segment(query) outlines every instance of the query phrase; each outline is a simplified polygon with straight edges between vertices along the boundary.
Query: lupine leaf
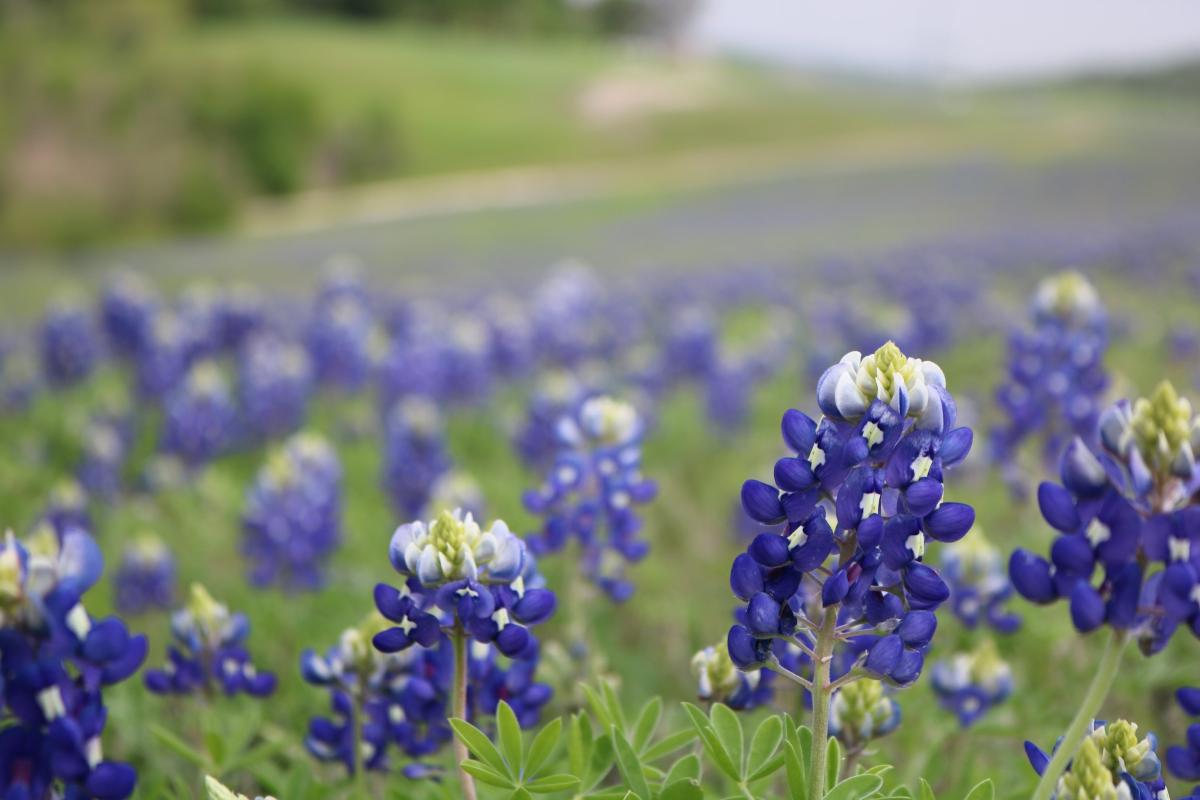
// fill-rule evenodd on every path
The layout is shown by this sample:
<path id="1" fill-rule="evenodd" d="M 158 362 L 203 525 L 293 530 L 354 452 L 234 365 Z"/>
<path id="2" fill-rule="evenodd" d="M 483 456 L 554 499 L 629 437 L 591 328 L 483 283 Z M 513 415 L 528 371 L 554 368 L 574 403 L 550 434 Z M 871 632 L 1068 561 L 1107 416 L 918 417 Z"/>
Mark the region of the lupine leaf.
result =
<path id="1" fill-rule="evenodd" d="M 607 775 L 613 766 L 615 755 L 612 737 L 607 733 L 595 740 L 588 772 L 588 783 L 593 787 Z"/>
<path id="2" fill-rule="evenodd" d="M 687 702 L 681 704 L 689 716 L 698 732 L 705 727 L 711 727 L 708 717 L 703 711 L 696 706 Z"/>
<path id="3" fill-rule="evenodd" d="M 967 794 L 964 800 L 994 800 L 994 785 L 991 779 L 984 779 L 975 785 Z"/>
<path id="4" fill-rule="evenodd" d="M 806 761 L 798 751 L 797 744 L 790 741 L 785 741 L 785 767 L 787 780 L 792 800 L 808 800 L 808 793 Z"/>
<path id="5" fill-rule="evenodd" d="M 611 734 L 616 754 L 618 768 L 624 781 L 628 787 L 642 798 L 650 798 L 651 794 L 638 756 L 614 724 Z"/>
<path id="6" fill-rule="evenodd" d="M 606 789 L 592 793 L 585 794 L 591 800 L 621 800 L 629 795 L 628 790 L 622 787 Z"/>
<path id="7" fill-rule="evenodd" d="M 893 769 L 892 765 L 884 764 L 880 764 L 865 770 L 865 772 L 881 776 L 881 777 L 885 775 Z"/>
<path id="8" fill-rule="evenodd" d="M 703 797 L 703 792 L 698 781 L 693 779 L 687 779 L 668 784 L 659 795 L 659 800 L 701 800 Z"/>
<path id="9" fill-rule="evenodd" d="M 601 681 L 601 688 L 609 713 L 613 725 L 616 725 L 619 731 L 622 735 L 626 732 L 628 725 L 623 710 L 612 686 L 608 681 Z"/>
<path id="10" fill-rule="evenodd" d="M 646 762 L 653 762 L 673 753 L 694 740 L 697 736 L 697 731 L 693 728 L 687 728 L 668 735 L 644 750 L 641 758 Z"/>
<path id="11" fill-rule="evenodd" d="M 756 770 L 749 772 L 746 778 L 746 783 L 754 783 L 767 777 L 779 770 L 784 765 L 784 754 L 778 753 L 759 766 Z"/>
<path id="12" fill-rule="evenodd" d="M 210 759 L 211 763 L 218 766 L 218 771 L 223 772 L 227 770 L 221 769 L 224 765 L 226 750 L 225 746 L 226 742 L 224 737 L 218 732 L 210 729 L 205 731 L 203 735 L 204 744 Z"/>
<path id="13" fill-rule="evenodd" d="M 711 760 L 728 776 L 735 782 L 740 782 L 741 778 L 740 771 L 730 755 L 712 729 L 709 727 L 699 731 L 699 735 Z"/>
<path id="14" fill-rule="evenodd" d="M 460 739 L 475 756 L 498 772 L 516 778 L 516 773 L 510 771 L 501 753 L 483 732 L 470 723 L 460 719 L 451 719 L 450 723 L 455 735 Z"/>
<path id="15" fill-rule="evenodd" d="M 878 792 L 883 784 L 882 778 L 876 775 L 865 773 L 848 778 L 835 786 L 826 795 L 826 800 L 865 800 Z"/>
<path id="16" fill-rule="evenodd" d="M 693 753 L 682 757 L 673 764 L 667 774 L 664 783 L 668 785 L 681 780 L 692 779 L 699 780 L 701 772 L 701 766 L 699 758 Z"/>
<path id="17" fill-rule="evenodd" d="M 807 764 L 811 758 L 813 736 L 810 728 L 802 725 L 797 727 L 796 732 L 796 739 L 799 748 L 798 753 L 804 764 Z"/>
<path id="18" fill-rule="evenodd" d="M 552 774 L 538 779 L 525 785 L 526 789 L 532 793 L 541 794 L 573 790 L 581 783 L 577 777 L 565 774 Z"/>
<path id="19" fill-rule="evenodd" d="M 592 735 L 590 723 L 586 720 L 582 714 L 575 714 L 571 720 L 567 743 L 568 759 L 572 773 L 582 777 L 586 775 L 592 748 Z"/>
<path id="20" fill-rule="evenodd" d="M 656 696 L 644 705 L 635 723 L 632 735 L 631 744 L 637 752 L 643 753 L 660 721 L 662 712 L 662 699 Z"/>
<path id="21" fill-rule="evenodd" d="M 152 724 L 151 730 L 155 737 L 173 751 L 196 766 L 210 770 L 211 766 L 207 754 L 197 752 L 188 744 L 179 738 L 173 733 L 157 724 Z"/>
<path id="22" fill-rule="evenodd" d="M 536 775 L 558 748 L 561 737 L 562 721 L 560 717 L 554 719 L 542 728 L 535 737 L 526 755 L 522 776 L 527 780 Z"/>
<path id="23" fill-rule="evenodd" d="M 499 788 L 515 788 L 515 784 L 511 778 L 497 771 L 483 762 L 472 759 L 467 759 L 461 764 L 461 768 L 481 782 Z"/>
<path id="24" fill-rule="evenodd" d="M 532 795 L 523 786 L 517 786 L 509 796 L 509 800 L 532 800 Z"/>
<path id="25" fill-rule="evenodd" d="M 920 800 L 936 800 L 932 788 L 926 779 L 921 778 L 919 784 L 919 796 Z"/>
<path id="26" fill-rule="evenodd" d="M 589 686 L 585 684 L 580 684 L 587 700 L 589 706 L 600 725 L 606 730 L 612 726 L 616 722 L 611 716 L 600 696 Z"/>
<path id="27" fill-rule="evenodd" d="M 764 719 L 759 725 L 752 736 L 746 764 L 746 775 L 752 776 L 761 768 L 770 761 L 778 749 L 784 735 L 783 723 L 779 716 L 773 715 Z M 782 765 L 782 760 L 775 768 Z M 748 780 L 755 780 L 749 776 Z"/>
<path id="28" fill-rule="evenodd" d="M 840 776 L 842 757 L 841 746 L 838 740 L 834 737 L 830 737 L 826 753 L 826 787 L 833 787 L 837 785 Z"/>
<path id="29" fill-rule="evenodd" d="M 523 745 L 520 725 L 508 702 L 500 701 L 496 713 L 497 737 L 504 757 L 510 767 L 510 774 L 516 777 L 522 776 L 523 754 Z"/>
<path id="30" fill-rule="evenodd" d="M 710 714 L 712 726 L 717 736 L 735 764 L 737 771 L 737 780 L 740 782 L 745 773 L 744 750 L 744 736 L 741 722 L 733 711 L 723 704 L 718 703 L 713 705 Z"/>

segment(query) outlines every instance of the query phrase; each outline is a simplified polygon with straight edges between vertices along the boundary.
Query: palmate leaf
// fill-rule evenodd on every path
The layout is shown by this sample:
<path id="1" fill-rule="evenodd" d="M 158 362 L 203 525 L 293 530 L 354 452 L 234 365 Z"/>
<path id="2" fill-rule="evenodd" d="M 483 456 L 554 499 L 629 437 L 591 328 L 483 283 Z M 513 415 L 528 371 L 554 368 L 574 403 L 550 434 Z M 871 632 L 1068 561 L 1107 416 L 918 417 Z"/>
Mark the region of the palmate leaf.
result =
<path id="1" fill-rule="evenodd" d="M 638 753 L 643 753 L 660 721 L 662 713 L 662 699 L 656 696 L 644 705 L 633 727 L 631 744 Z"/>
<path id="2" fill-rule="evenodd" d="M 499 772 L 483 762 L 472 759 L 467 759 L 460 765 L 463 770 L 481 782 L 494 787 L 511 789 L 517 787 L 510 777 Z"/>
<path id="3" fill-rule="evenodd" d="M 736 783 L 741 783 L 741 774 L 731 755 L 726 749 L 717 735 L 708 717 L 697 707 L 689 702 L 683 705 L 697 732 L 711 761 Z"/>
<path id="4" fill-rule="evenodd" d="M 555 774 L 546 776 L 525 784 L 525 788 L 530 792 L 537 794 L 545 794 L 575 790 L 580 784 L 579 778 L 566 774 Z"/>
<path id="5" fill-rule="evenodd" d="M 863 773 L 846 779 L 836 785 L 826 793 L 826 800 L 865 800 L 879 792 L 883 785 L 882 777 L 869 773 Z"/>
<path id="6" fill-rule="evenodd" d="M 646 748 L 641 754 L 642 760 L 646 762 L 653 762 L 672 754 L 695 740 L 698 734 L 693 726 L 670 734 Z"/>
<path id="7" fill-rule="evenodd" d="M 841 744 L 836 738 L 830 737 L 826 752 L 826 776 L 825 787 L 833 787 L 837 785 L 840 775 L 842 759 Z"/>
<path id="8" fill-rule="evenodd" d="M 668 772 L 664 780 L 665 786 L 684 780 L 699 780 L 701 772 L 701 766 L 699 758 L 694 754 L 688 754 L 674 763 Z"/>
<path id="9" fill-rule="evenodd" d="M 622 778 L 627 786 L 640 797 L 648 800 L 652 796 L 642 768 L 641 762 L 631 746 L 619 732 L 615 724 L 611 730 L 611 734 L 616 754 L 618 768 Z"/>
<path id="10" fill-rule="evenodd" d="M 784 725 L 781 717 L 773 715 L 764 719 L 759 725 L 752 738 L 746 761 L 746 773 L 748 782 L 753 782 L 772 773 L 782 765 L 782 756 L 776 760 L 775 756 L 784 737 Z M 774 762 L 774 767 L 765 771 L 763 770 Z"/>
<path id="11" fill-rule="evenodd" d="M 784 744 L 784 763 L 788 786 L 792 800 L 808 800 L 807 765 L 807 758 L 801 755 L 797 743 L 789 738 Z"/>
<path id="12" fill-rule="evenodd" d="M 703 800 L 703 791 L 698 780 L 692 779 L 687 779 L 667 784 L 659 795 L 657 800 Z"/>
<path id="13" fill-rule="evenodd" d="M 725 705 L 716 702 L 710 710 L 710 722 L 715 733 L 736 767 L 736 780 L 741 782 L 745 773 L 744 746 L 744 735 L 741 723 L 736 714 Z"/>

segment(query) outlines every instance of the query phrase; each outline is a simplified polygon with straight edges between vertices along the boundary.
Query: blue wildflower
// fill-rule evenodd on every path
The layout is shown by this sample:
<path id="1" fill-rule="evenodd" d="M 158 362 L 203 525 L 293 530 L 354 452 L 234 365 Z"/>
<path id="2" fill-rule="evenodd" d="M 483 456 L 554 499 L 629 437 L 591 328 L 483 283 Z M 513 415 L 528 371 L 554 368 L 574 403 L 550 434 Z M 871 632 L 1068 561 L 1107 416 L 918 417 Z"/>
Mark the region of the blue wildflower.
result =
<path id="1" fill-rule="evenodd" d="M 956 714 L 962 727 L 969 727 L 985 715 L 988 711 L 1008 698 L 1012 691 L 1011 668 L 1000 658 L 991 639 L 984 639 L 973 651 L 956 654 L 948 658 L 936 661 L 931 668 L 931 685 L 941 705 Z"/>
<path id="2" fill-rule="evenodd" d="M 579 404 L 573 413 L 559 421 L 560 452 L 541 489 L 527 491 L 522 498 L 527 510 L 545 517 L 540 531 L 528 538 L 531 549 L 538 554 L 557 552 L 573 539 L 581 545 L 583 574 L 618 603 L 630 597 L 634 587 L 626 577 L 626 565 L 640 561 L 648 553 L 649 544 L 638 536 L 642 524 L 635 507 L 653 499 L 657 486 L 641 474 L 641 419 L 633 406 L 606 396 L 591 396 Z"/>
<path id="3" fill-rule="evenodd" d="M 1137 725 L 1124 720 L 1106 722 L 1098 720 L 1093 723 L 1091 733 L 1086 736 L 1065 773 L 1059 779 L 1053 796 L 1058 800 L 1094 800 L 1098 798 L 1149 800 L 1166 800 L 1167 796 L 1156 751 L 1157 740 L 1153 733 L 1139 739 Z M 1032 766 L 1040 776 L 1045 770 L 1051 757 L 1031 742 L 1025 742 L 1025 749 Z"/>
<path id="4" fill-rule="evenodd" d="M 311 365 L 307 354 L 302 347 L 271 335 L 255 335 L 249 339 L 243 347 L 239 361 L 238 390 L 243 420 L 249 433 L 261 439 L 268 439 L 292 433 L 300 428 L 306 419 L 313 380 Z"/>
<path id="5" fill-rule="evenodd" d="M 101 342 L 99 333 L 89 312 L 80 305 L 65 300 L 54 303 L 46 312 L 42 320 L 40 334 L 41 357 L 43 373 L 49 383 L 58 386 L 70 386 L 87 378 L 95 369 L 101 356 Z"/>
<path id="6" fill-rule="evenodd" d="M 382 483 L 397 511 L 407 517 L 416 517 L 426 510 L 436 483 L 451 467 L 441 417 L 435 404 L 425 397 L 412 396 L 401 400 L 389 413 L 385 423 L 383 450 Z"/>
<path id="7" fill-rule="evenodd" d="M 174 603 L 176 582 L 176 567 L 175 560 L 166 544 L 156 537 L 143 534 L 124 548 L 122 559 L 112 578 L 117 609 L 123 614 L 130 615 L 142 613 L 154 609 L 170 609 Z"/>
<path id="8" fill-rule="evenodd" d="M 1002 555 L 986 538 L 977 525 L 970 536 L 943 548 L 941 558 L 941 572 L 951 591 L 950 604 L 955 616 L 968 628 L 974 628 L 982 622 L 1000 633 L 1012 633 L 1020 627 L 1021 620 L 1018 615 L 1007 610 L 1006 605 L 1013 592 Z"/>
<path id="9" fill-rule="evenodd" d="M 326 563 L 341 540 L 341 466 L 333 449 L 324 439 L 313 434 L 296 434 L 269 458 L 249 490 L 242 519 L 243 535 L 242 551 L 251 562 L 250 580 L 256 587 L 277 583 L 290 590 L 314 590 L 322 585 Z"/>
<path id="10" fill-rule="evenodd" d="M 144 675 L 145 687 L 157 694 L 213 694 L 218 688 L 228 695 L 244 693 L 254 697 L 265 697 L 274 691 L 276 684 L 275 674 L 255 669 L 244 644 L 249 632 L 249 623 L 243 614 L 230 612 L 227 607 L 219 603 L 199 584 L 193 584 L 187 604 L 172 615 L 171 626 L 174 643 L 168 649 L 168 664 L 163 668 L 147 670 Z"/>
<path id="11" fill-rule="evenodd" d="M 160 447 L 164 452 L 177 456 L 187 466 L 193 468 L 204 465 L 225 451 L 235 438 L 236 412 L 225 381 L 217 365 L 210 361 L 200 361 L 191 368 L 182 384 L 175 389 L 167 399 L 162 437 Z"/>

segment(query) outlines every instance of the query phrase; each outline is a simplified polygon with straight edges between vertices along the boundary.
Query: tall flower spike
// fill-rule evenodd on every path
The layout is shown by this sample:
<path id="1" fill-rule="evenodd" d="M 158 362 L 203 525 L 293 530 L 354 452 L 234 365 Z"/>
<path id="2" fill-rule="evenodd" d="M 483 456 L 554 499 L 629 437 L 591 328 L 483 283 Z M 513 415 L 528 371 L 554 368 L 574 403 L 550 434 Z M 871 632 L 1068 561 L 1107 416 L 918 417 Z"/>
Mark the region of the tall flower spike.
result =
<path id="1" fill-rule="evenodd" d="M 639 535 L 642 523 L 635 506 L 651 501 L 656 493 L 656 484 L 642 475 L 640 440 L 643 422 L 633 405 L 605 395 L 589 396 L 558 421 L 559 452 L 541 488 L 525 492 L 523 499 L 526 509 L 543 517 L 541 531 L 528 537 L 531 549 L 539 555 L 557 552 L 573 540 L 580 545 L 583 575 L 616 602 L 630 598 L 634 589 L 626 574 L 627 566 L 644 558 L 650 547 Z"/>
<path id="2" fill-rule="evenodd" d="M 722 703 L 736 710 L 748 710 L 769 703 L 773 694 L 772 686 L 774 674 L 767 670 L 740 672 L 730 657 L 726 644 L 722 642 L 699 651 L 692 658 L 691 666 L 697 680 L 697 696 L 701 701 Z"/>
<path id="3" fill-rule="evenodd" d="M 851 683 L 836 692 L 831 700 L 829 732 L 840 740 L 850 753 L 860 752 L 869 742 L 887 735 L 899 726 L 901 718 L 900 706 L 885 690 L 881 682 L 869 679 Z"/>
<path id="4" fill-rule="evenodd" d="M 935 610 L 950 597 L 950 589 L 926 559 L 929 541 L 954 542 L 966 535 L 975 521 L 971 506 L 944 500 L 943 472 L 966 458 L 973 437 L 969 429 L 956 427 L 956 407 L 941 369 L 934 363 L 908 357 L 891 341 L 868 357 L 852 351 L 818 380 L 817 398 L 824 415 L 818 422 L 797 410 L 787 410 L 782 419 L 783 438 L 794 454 L 776 462 L 773 484 L 749 479 L 740 493 L 746 513 L 766 528 L 732 564 L 729 585 L 744 605 L 726 639 L 730 658 L 744 671 L 773 667 L 812 691 L 815 765 L 823 763 L 830 692 L 865 676 L 902 688 L 918 679 L 937 624 Z M 781 668 L 783 657 L 792 646 L 812 655 L 810 679 Z M 815 769 L 810 794 L 820 797 L 824 791 L 822 770 Z"/>
<path id="5" fill-rule="evenodd" d="M 1107 320 L 1095 289 L 1080 273 L 1070 272 L 1048 278 L 1040 284 L 1031 302 L 1032 332 L 1014 332 L 1010 338 L 1007 371 L 994 396 L 1006 420 L 991 431 L 992 459 L 1000 464 L 1011 487 L 1020 495 L 1028 491 L 1028 481 L 1018 462 L 1018 452 L 1025 441 L 1036 436 L 1041 440 L 1044 461 L 1052 464 L 1071 437 L 1082 437 L 1089 445 L 1094 443 L 1102 395 L 1109 383 L 1102 361 L 1107 344 Z"/>

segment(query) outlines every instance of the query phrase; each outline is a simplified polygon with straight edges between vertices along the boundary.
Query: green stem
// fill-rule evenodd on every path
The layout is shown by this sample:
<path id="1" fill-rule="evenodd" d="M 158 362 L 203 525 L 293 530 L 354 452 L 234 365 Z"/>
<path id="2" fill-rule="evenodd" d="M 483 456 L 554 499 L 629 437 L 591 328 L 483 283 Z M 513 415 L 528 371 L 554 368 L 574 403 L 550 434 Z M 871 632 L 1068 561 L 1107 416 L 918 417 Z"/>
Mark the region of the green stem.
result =
<path id="1" fill-rule="evenodd" d="M 825 793 L 826 766 L 830 699 L 830 664 L 836 639 L 837 606 L 825 608 L 823 621 L 816 640 L 814 650 L 815 654 L 811 694 L 813 702 L 812 718 L 812 749 L 809 770 L 809 800 L 822 800 Z"/>
<path id="2" fill-rule="evenodd" d="M 455 665 L 453 691 L 453 717 L 467 721 L 467 683 L 469 667 L 469 658 L 467 636 L 461 628 L 457 626 L 452 634 L 454 647 Z M 461 765 L 470 756 L 467 747 L 458 737 L 453 737 L 454 756 L 459 775 L 464 800 L 476 800 L 476 790 L 473 777 L 464 770 Z"/>
<path id="3" fill-rule="evenodd" d="M 1083 701 L 1057 749 L 1043 773 L 1033 796 L 1033 800 L 1050 800 L 1059 780 L 1091 727 L 1117 675 L 1124 647 L 1128 640 L 1127 632 L 1119 629 L 1112 629 L 1096 673 L 1084 697 Z"/>

